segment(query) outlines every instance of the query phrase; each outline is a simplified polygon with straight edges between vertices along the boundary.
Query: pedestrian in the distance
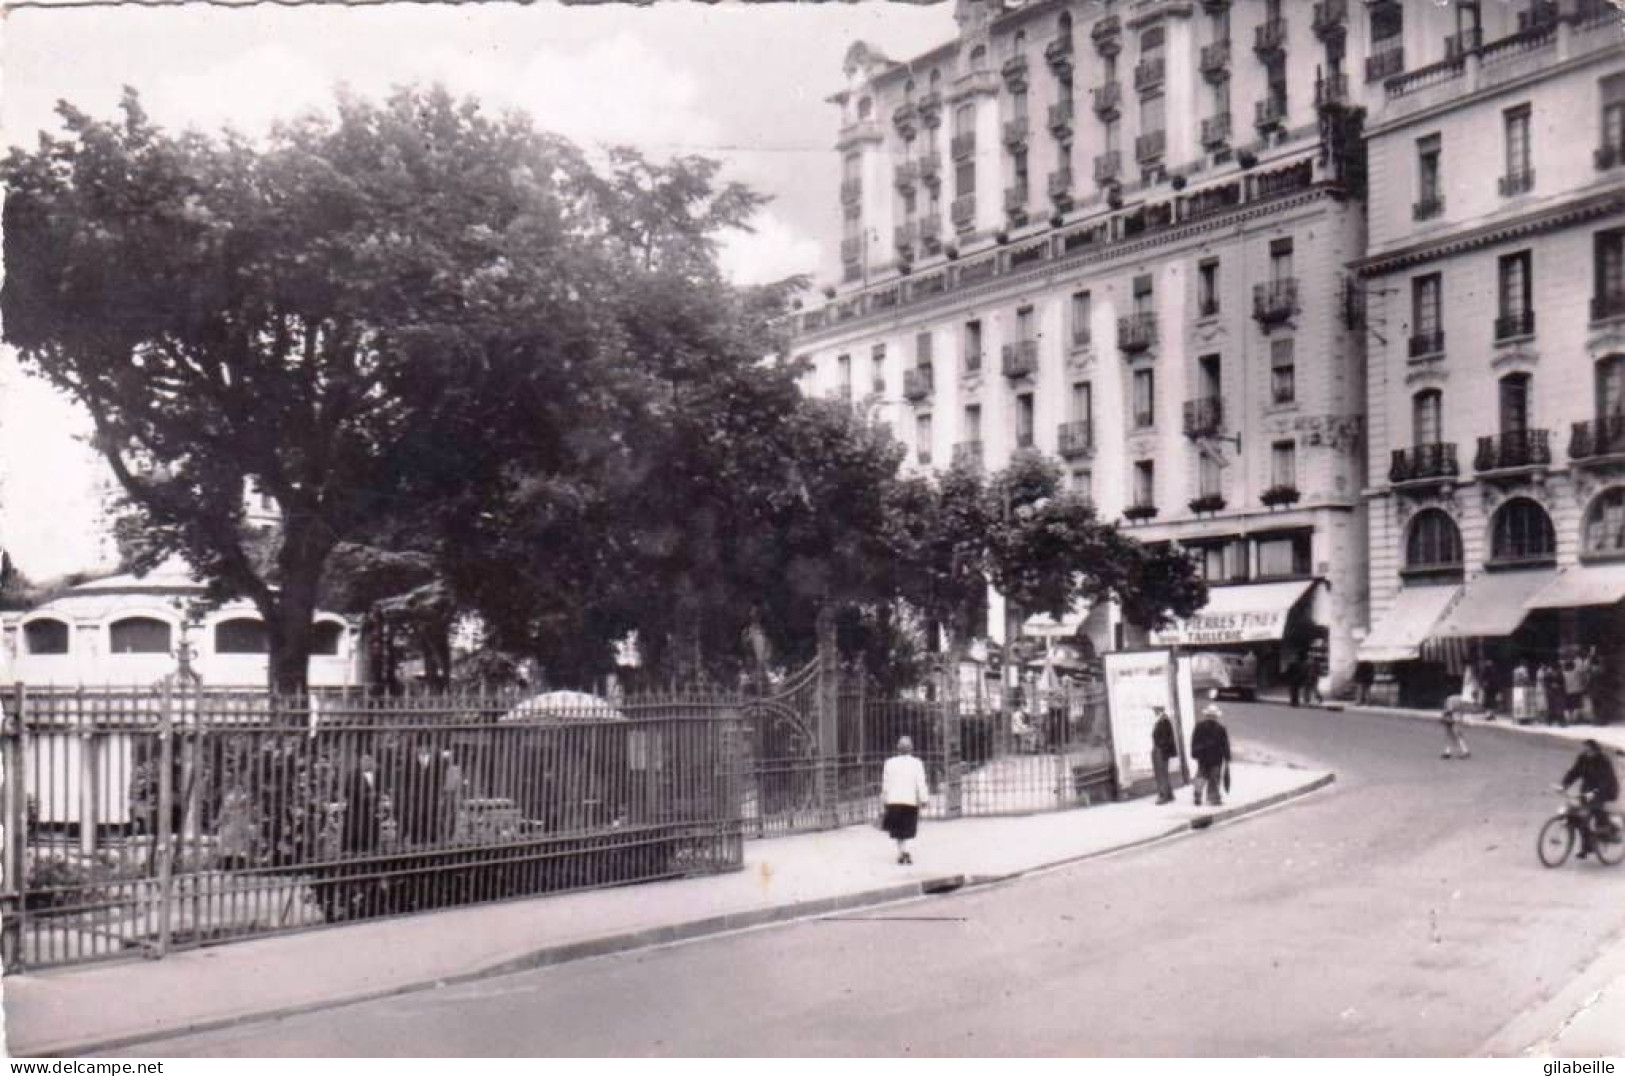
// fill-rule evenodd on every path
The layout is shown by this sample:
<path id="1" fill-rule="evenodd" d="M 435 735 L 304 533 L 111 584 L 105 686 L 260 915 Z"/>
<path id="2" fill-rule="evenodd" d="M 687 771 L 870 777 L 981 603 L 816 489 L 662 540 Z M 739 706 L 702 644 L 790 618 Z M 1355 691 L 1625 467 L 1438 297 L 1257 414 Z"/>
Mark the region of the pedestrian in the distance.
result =
<path id="1" fill-rule="evenodd" d="M 1527 724 L 1533 719 L 1533 708 L 1531 704 L 1532 678 L 1527 660 L 1518 662 L 1512 673 L 1511 704 L 1512 719 L 1519 725 Z"/>
<path id="2" fill-rule="evenodd" d="M 1177 741 L 1171 720 L 1163 707 L 1153 707 L 1157 719 L 1152 732 L 1153 764 L 1158 794 L 1155 802 L 1160 805 L 1170 803 L 1174 799 L 1168 767 L 1170 762 L 1177 754 Z"/>
<path id="3" fill-rule="evenodd" d="M 1222 713 L 1216 705 L 1209 704 L 1203 711 L 1203 716 L 1192 731 L 1191 754 L 1198 766 L 1194 792 L 1194 803 L 1199 806 L 1203 804 L 1205 787 L 1208 801 L 1213 806 L 1222 805 L 1221 782 L 1225 791 L 1229 790 L 1229 768 L 1231 753 L 1228 733 L 1220 720 Z"/>
<path id="4" fill-rule="evenodd" d="M 1289 700 L 1292 707 L 1299 707 L 1303 683 L 1303 667 L 1300 657 L 1294 656 L 1290 661 L 1285 670 L 1285 677 L 1289 691 Z"/>
<path id="5" fill-rule="evenodd" d="M 1324 672 L 1319 654 L 1311 653 L 1304 663 L 1304 689 L 1303 694 L 1305 705 L 1324 706 L 1324 700 L 1320 688 L 1320 681 Z"/>
<path id="6" fill-rule="evenodd" d="M 1357 663 L 1354 676 L 1356 691 L 1356 704 L 1361 705 L 1370 705 L 1371 689 L 1375 679 L 1375 668 L 1373 663 L 1363 661 Z"/>
<path id="7" fill-rule="evenodd" d="M 1548 725 L 1567 725 L 1567 719 L 1563 675 L 1554 661 L 1546 664 L 1541 670 L 1542 690 L 1545 701 L 1545 720 Z"/>
<path id="8" fill-rule="evenodd" d="M 1467 710 L 1476 711 L 1482 708 L 1482 687 L 1475 668 L 1470 662 L 1463 670 L 1460 696 L 1462 707 Z"/>
<path id="9" fill-rule="evenodd" d="M 925 766 L 914 754 L 911 737 L 903 736 L 898 741 L 895 754 L 885 762 L 882 775 L 882 796 L 884 805 L 883 828 L 897 844 L 898 864 L 912 864 L 912 859 L 906 844 L 916 837 L 920 810 L 928 803 L 930 792 Z"/>
<path id="10" fill-rule="evenodd" d="M 1459 751 L 1461 759 L 1470 758 L 1470 752 L 1460 728 L 1465 702 L 1461 696 L 1457 695 L 1448 698 L 1441 716 L 1441 721 L 1446 738 L 1445 747 L 1441 757 L 1447 760 L 1453 757 L 1453 750 Z"/>
<path id="11" fill-rule="evenodd" d="M 1496 663 L 1486 657 L 1480 664 L 1479 678 L 1481 687 L 1483 707 L 1487 720 L 1494 721 L 1503 702 L 1502 693 L 1502 679 L 1501 672 Z"/>

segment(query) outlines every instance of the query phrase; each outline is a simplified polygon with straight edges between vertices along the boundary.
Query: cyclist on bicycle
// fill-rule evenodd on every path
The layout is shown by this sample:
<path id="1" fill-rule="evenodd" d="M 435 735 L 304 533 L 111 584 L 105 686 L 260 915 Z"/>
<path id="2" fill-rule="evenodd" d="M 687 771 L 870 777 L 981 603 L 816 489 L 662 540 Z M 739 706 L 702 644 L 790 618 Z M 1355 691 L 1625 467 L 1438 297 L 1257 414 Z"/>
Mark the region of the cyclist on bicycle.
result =
<path id="1" fill-rule="evenodd" d="M 1607 813 L 1607 805 L 1619 797 L 1619 784 L 1614 768 L 1598 741 L 1587 739 L 1581 752 L 1562 780 L 1561 788 L 1566 791 L 1571 784 L 1579 783 L 1583 804 L 1588 811 L 1590 824 L 1582 832 L 1582 846 L 1578 858 L 1585 858 L 1592 850 L 1595 834 L 1605 834 L 1610 824 Z"/>

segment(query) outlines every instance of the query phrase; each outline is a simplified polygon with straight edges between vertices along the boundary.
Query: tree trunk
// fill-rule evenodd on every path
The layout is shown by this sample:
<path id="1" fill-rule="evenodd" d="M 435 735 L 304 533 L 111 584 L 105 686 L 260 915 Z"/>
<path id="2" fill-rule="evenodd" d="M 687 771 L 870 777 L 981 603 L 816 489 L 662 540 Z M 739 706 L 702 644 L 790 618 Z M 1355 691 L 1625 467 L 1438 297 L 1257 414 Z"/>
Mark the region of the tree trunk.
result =
<path id="1" fill-rule="evenodd" d="M 291 531 L 285 535 L 283 547 L 278 557 L 278 588 L 272 593 L 261 611 L 266 622 L 268 639 L 268 680 L 272 694 L 299 697 L 308 694 L 308 675 L 312 644 L 313 622 L 321 577 L 331 547 L 315 540 L 310 535 L 300 535 Z"/>
<path id="2" fill-rule="evenodd" d="M 819 605 L 816 617 L 816 635 L 819 660 L 817 750 L 817 801 L 821 809 L 825 826 L 833 828 L 839 825 L 839 774 L 838 770 L 839 742 L 839 657 L 836 626 L 837 611 L 833 602 L 827 599 Z"/>

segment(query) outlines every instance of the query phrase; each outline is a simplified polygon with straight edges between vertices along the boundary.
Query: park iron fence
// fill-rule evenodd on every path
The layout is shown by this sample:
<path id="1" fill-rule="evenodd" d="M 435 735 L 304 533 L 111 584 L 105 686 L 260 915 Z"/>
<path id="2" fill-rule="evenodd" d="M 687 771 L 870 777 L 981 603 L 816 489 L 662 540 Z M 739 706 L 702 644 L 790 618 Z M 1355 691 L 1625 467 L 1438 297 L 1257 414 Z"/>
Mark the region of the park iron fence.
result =
<path id="1" fill-rule="evenodd" d="M 166 690 L 10 693 L 4 700 L 4 925 L 0 937 L 6 971 L 139 954 L 153 956 L 205 944 L 438 907 L 740 869 L 743 863 L 738 759 L 744 727 L 738 698 L 676 695 L 528 709 L 512 697 L 388 701 L 273 699 L 264 694 Z"/>

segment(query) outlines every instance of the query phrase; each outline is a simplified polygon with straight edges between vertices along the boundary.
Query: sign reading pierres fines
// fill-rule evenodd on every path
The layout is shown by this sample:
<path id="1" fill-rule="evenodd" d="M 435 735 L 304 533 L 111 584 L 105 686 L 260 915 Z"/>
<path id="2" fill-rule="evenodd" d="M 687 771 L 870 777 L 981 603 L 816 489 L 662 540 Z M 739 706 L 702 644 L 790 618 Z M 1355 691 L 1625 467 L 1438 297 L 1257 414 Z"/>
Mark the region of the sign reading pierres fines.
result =
<path id="1" fill-rule="evenodd" d="M 1253 612 L 1206 614 L 1198 613 L 1185 620 L 1176 622 L 1174 626 L 1150 633 L 1150 639 L 1154 645 L 1191 645 L 1244 643 L 1279 640 L 1283 635 L 1289 608 L 1264 612 Z"/>

